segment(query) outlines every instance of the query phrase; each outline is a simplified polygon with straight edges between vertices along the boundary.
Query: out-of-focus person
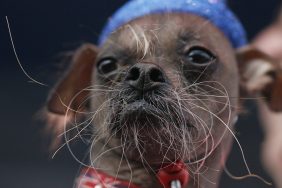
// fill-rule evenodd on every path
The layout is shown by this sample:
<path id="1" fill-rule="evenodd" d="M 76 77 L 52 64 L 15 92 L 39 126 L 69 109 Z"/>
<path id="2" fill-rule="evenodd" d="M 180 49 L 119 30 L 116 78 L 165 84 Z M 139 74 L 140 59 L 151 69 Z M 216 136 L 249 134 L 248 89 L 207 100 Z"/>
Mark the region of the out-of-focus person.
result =
<path id="1" fill-rule="evenodd" d="M 275 187 L 282 188 L 282 112 L 278 110 L 274 111 L 270 109 L 263 100 L 259 100 L 258 103 L 260 116 L 262 123 L 265 135 L 264 141 L 262 147 L 262 161 L 265 168 L 274 181 Z M 280 14 L 276 20 L 256 37 L 253 43 L 257 48 L 268 55 L 276 61 L 281 69 L 280 73 L 281 79 L 280 78 L 281 86 L 282 91 L 282 8 Z M 282 95 L 280 100 L 282 101 Z"/>

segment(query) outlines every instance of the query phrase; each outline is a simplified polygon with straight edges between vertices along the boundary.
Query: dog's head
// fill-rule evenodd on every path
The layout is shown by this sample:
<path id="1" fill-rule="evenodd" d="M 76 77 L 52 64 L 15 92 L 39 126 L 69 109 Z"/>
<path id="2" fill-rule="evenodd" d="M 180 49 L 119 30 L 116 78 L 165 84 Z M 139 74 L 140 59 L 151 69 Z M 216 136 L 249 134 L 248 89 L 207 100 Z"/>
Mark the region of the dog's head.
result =
<path id="1" fill-rule="evenodd" d="M 234 51 L 226 39 L 216 43 L 225 36 L 212 25 L 199 17 L 183 14 L 168 14 L 164 15 L 151 15 L 136 20 L 126 25 L 113 34 L 100 50 L 97 59 L 93 83 L 101 89 L 107 91 L 101 96 L 92 98 L 92 107 L 96 110 L 103 105 L 101 113 L 106 115 L 96 124 L 107 128 L 110 135 L 114 135 L 122 140 L 126 153 L 135 158 L 142 156 L 151 163 L 167 162 L 182 159 L 189 161 L 196 161 L 207 155 L 222 139 L 230 124 L 236 115 L 235 111 L 237 107 L 236 100 L 230 99 L 229 95 L 238 99 L 238 87 L 233 87 L 232 83 L 238 86 L 239 80 L 236 61 L 234 55 Z M 98 96 L 95 88 L 91 96 Z M 210 33 L 214 33 L 211 38 Z"/>
<path id="2" fill-rule="evenodd" d="M 99 48 L 87 43 L 78 49 L 74 56 L 72 65 L 64 77 L 55 88 L 48 102 L 49 115 L 53 117 L 53 122 L 58 122 L 56 129 L 63 129 L 64 124 L 63 119 L 66 114 L 70 122 L 77 115 L 87 115 L 94 126 L 96 139 L 111 140 L 118 152 L 122 152 L 128 159 L 147 163 L 153 167 L 179 160 L 186 161 L 194 172 L 198 171 L 201 167 L 206 166 L 218 168 L 218 164 L 224 160 L 228 152 L 233 135 L 232 130 L 240 109 L 240 97 L 244 97 L 248 94 L 261 95 L 268 98 L 270 103 L 274 99 L 271 95 L 280 89 L 274 84 L 277 80 L 277 70 L 271 60 L 261 53 L 250 47 L 245 48 L 238 51 L 234 50 L 234 43 L 217 27 L 211 22 L 204 18 L 194 14 L 172 12 L 147 15 L 137 18 L 123 25 L 110 34 Z M 277 106 L 273 105 L 276 110 L 280 110 Z"/>

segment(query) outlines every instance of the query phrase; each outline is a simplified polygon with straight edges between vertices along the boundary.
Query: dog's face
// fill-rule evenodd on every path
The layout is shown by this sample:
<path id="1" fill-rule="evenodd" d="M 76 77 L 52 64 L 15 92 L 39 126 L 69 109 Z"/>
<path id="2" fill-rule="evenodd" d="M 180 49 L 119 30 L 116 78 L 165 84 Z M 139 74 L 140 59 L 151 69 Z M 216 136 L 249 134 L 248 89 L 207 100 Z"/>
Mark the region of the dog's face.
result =
<path id="1" fill-rule="evenodd" d="M 95 126 L 103 126 L 107 135 L 117 137 L 124 148 L 125 155 L 131 159 L 144 160 L 151 164 L 158 164 L 162 162 L 172 162 L 178 159 L 193 163 L 203 161 L 220 142 L 231 127 L 231 123 L 236 113 L 239 85 L 239 77 L 234 52 L 221 32 L 211 24 L 200 17 L 184 14 L 169 14 L 165 15 L 154 15 L 141 18 L 130 23 L 117 30 L 108 40 L 100 50 L 96 60 L 92 85 L 102 90 L 106 88 L 107 93 L 101 92 L 100 96 L 94 88 L 92 95 L 92 107 L 95 112 L 101 107 L 101 114 L 106 114 L 105 116 L 97 115 Z M 209 34 L 213 32 L 213 37 Z"/>
<path id="2" fill-rule="evenodd" d="M 51 117 L 51 124 L 58 132 L 63 130 L 65 114 L 71 122 L 77 115 L 88 114 L 94 127 L 94 142 L 101 139 L 115 149 L 119 156 L 124 156 L 129 160 L 137 161 L 149 166 L 158 168 L 163 164 L 181 160 L 187 163 L 191 172 L 199 173 L 204 168 L 220 169 L 229 151 L 233 135 L 233 125 L 237 117 L 241 96 L 246 93 L 250 94 L 270 96 L 277 87 L 273 85 L 275 81 L 276 70 L 274 65 L 262 54 L 251 48 L 247 48 L 236 53 L 222 32 L 205 19 L 191 14 L 169 13 L 146 16 L 135 20 L 123 26 L 111 34 L 100 49 L 88 44 L 80 48 L 74 55 L 73 64 L 68 72 L 55 89 L 48 102 L 49 117 Z"/>

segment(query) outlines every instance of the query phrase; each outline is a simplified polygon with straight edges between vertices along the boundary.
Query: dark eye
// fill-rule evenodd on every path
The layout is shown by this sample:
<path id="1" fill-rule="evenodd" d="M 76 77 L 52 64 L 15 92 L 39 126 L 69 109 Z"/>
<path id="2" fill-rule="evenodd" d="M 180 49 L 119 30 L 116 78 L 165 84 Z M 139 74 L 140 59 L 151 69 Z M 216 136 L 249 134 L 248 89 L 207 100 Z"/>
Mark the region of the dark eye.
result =
<path id="1" fill-rule="evenodd" d="M 197 66 L 206 66 L 215 60 L 215 56 L 212 53 L 205 49 L 201 48 L 193 48 L 189 50 L 188 53 L 185 54 L 185 57 L 189 63 L 191 63 Z"/>
<path id="2" fill-rule="evenodd" d="M 117 60 L 113 58 L 106 58 L 101 60 L 100 60 L 97 65 L 98 71 L 101 74 L 108 74 L 114 71 L 118 68 L 117 64 Z"/>

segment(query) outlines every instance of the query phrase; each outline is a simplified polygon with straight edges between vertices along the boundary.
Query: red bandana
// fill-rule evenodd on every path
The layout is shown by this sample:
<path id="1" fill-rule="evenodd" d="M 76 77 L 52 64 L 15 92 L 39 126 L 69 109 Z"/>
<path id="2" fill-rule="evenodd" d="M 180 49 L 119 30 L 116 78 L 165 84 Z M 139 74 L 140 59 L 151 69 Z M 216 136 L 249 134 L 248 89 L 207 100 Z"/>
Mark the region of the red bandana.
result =
<path id="1" fill-rule="evenodd" d="M 96 170 L 92 168 L 87 168 L 83 169 L 80 175 L 77 180 L 76 184 L 76 188 L 139 188 L 139 187 L 130 182 L 124 181 L 108 175 L 100 171 Z"/>
<path id="2" fill-rule="evenodd" d="M 124 180 L 120 180 L 115 177 L 110 176 L 100 171 L 93 168 L 86 168 L 82 170 L 82 171 L 76 182 L 76 188 L 139 188 L 139 187 L 130 182 Z M 179 183 L 179 187 L 184 187 L 188 184 L 189 180 L 189 174 L 185 165 L 182 161 L 177 161 L 177 162 L 170 164 L 167 165 L 163 167 L 158 171 L 157 176 L 157 177 L 164 188 L 170 188 L 172 187 L 172 183 L 178 182 Z"/>

